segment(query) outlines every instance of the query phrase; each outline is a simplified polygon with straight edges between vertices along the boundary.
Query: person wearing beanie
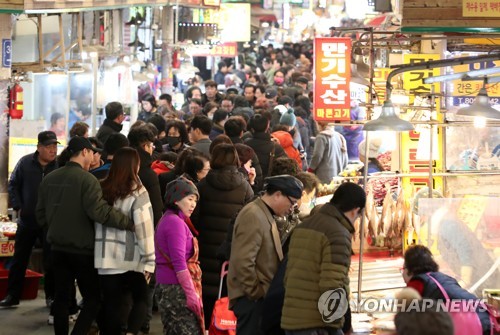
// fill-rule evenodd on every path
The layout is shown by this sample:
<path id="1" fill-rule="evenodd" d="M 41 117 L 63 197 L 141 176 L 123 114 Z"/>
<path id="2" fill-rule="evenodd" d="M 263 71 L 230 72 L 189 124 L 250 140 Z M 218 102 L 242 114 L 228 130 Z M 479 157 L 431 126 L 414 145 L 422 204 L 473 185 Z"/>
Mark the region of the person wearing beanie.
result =
<path id="1" fill-rule="evenodd" d="M 198 233 L 191 222 L 190 218 L 199 200 L 199 194 L 197 188 L 190 180 L 181 177 L 169 183 L 166 188 L 165 203 L 166 210 L 158 225 L 155 235 L 156 249 L 155 253 L 156 261 L 156 296 L 164 329 L 168 329 L 175 334 L 184 335 L 204 335 L 204 320 L 201 296 L 201 271 L 198 260 L 198 244 L 197 239 Z"/>
<path id="2" fill-rule="evenodd" d="M 382 142 L 381 138 L 369 139 L 368 158 L 368 174 L 371 174 L 384 171 L 384 167 L 378 159 L 379 151 Z M 360 161 L 364 164 L 366 163 L 366 159 L 365 155 L 366 149 L 366 140 L 364 140 L 358 145 L 359 155 Z"/>
<path id="3" fill-rule="evenodd" d="M 349 273 L 352 251 L 352 237 L 355 231 L 353 223 L 360 214 L 366 203 L 366 194 L 362 187 L 354 183 L 346 182 L 338 187 L 329 203 L 315 209 L 315 213 L 307 218 L 295 228 L 290 238 L 290 242 L 284 283 L 285 289 L 285 297 L 281 320 L 281 328 L 291 334 L 313 334 L 322 331 L 329 334 L 343 334 L 342 329 L 344 323 L 345 315 L 327 319 L 326 309 L 323 313 L 317 311 L 323 307 L 318 303 L 322 294 L 329 290 L 336 290 L 341 297 L 349 298 Z M 345 305 L 344 315 L 348 310 L 348 302 L 344 301 Z"/>
<path id="4" fill-rule="evenodd" d="M 284 113 L 283 113 L 279 121 L 280 124 L 293 128 L 295 127 L 296 123 L 296 117 L 292 108 L 290 108 Z"/>
<path id="5" fill-rule="evenodd" d="M 238 320 L 237 327 L 237 335 L 250 335 L 259 334 L 263 305 L 263 300 L 280 263 L 284 258 L 278 229 L 273 215 L 282 216 L 288 215 L 297 204 L 302 195 L 303 185 L 297 178 L 287 175 L 267 177 L 264 182 L 264 194 L 241 209 L 236 219 L 233 232 L 233 239 L 231 245 L 230 264 L 238 264 L 238 266 L 230 266 L 227 285 L 230 302 L 230 307 L 234 312 Z"/>

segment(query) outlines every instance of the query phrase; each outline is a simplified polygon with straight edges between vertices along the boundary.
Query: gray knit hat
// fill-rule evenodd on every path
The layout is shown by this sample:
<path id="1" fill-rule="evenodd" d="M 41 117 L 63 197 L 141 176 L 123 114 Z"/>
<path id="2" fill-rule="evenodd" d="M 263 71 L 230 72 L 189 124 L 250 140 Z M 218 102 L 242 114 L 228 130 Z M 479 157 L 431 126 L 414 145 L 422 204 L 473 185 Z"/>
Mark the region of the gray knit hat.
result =
<path id="1" fill-rule="evenodd" d="M 165 206 L 171 206 L 175 205 L 175 202 L 179 201 L 188 196 L 192 194 L 195 194 L 199 200 L 199 194 L 197 189 L 195 185 L 189 180 L 183 177 L 174 180 L 167 184 L 166 188 L 165 197 Z"/>
<path id="2" fill-rule="evenodd" d="M 292 108 L 289 108 L 281 117 L 279 122 L 280 124 L 292 127 L 295 127 L 296 121 L 296 117 Z"/>

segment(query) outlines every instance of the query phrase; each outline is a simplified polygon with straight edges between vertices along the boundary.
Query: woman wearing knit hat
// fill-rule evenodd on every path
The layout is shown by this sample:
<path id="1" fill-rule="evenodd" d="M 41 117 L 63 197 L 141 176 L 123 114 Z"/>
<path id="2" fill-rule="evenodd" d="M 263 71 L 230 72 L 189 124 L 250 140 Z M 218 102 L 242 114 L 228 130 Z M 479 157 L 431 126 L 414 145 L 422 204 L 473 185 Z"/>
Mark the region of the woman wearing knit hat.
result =
<path id="1" fill-rule="evenodd" d="M 191 222 L 190 217 L 196 206 L 199 196 L 198 190 L 192 182 L 184 178 L 178 178 L 168 184 L 166 188 L 165 205 L 167 209 L 159 222 L 155 236 L 156 248 L 156 277 L 157 285 L 156 294 L 161 314 L 161 319 L 164 326 L 164 334 L 169 333 L 183 335 L 204 334 L 204 323 L 203 308 L 201 298 L 201 271 L 198 260 L 198 243 L 196 237 L 198 233 Z"/>

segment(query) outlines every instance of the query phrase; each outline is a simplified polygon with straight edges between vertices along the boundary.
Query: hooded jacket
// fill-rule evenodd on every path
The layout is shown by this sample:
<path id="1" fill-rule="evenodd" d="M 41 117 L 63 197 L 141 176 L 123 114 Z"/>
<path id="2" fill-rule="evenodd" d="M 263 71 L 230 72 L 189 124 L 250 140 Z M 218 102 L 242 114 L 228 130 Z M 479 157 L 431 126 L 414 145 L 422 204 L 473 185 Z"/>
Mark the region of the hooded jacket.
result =
<path id="1" fill-rule="evenodd" d="M 200 194 L 199 209 L 199 216 L 192 219 L 199 234 L 200 255 L 199 257 L 201 266 L 203 273 L 202 281 L 203 287 L 203 295 L 214 300 L 217 298 L 220 275 L 220 262 L 217 258 L 217 251 L 219 247 L 226 238 L 227 231 L 231 220 L 234 216 L 253 196 L 253 190 L 242 174 L 238 171 L 236 167 L 232 166 L 221 169 L 213 169 L 209 171 L 206 177 L 199 182 L 198 189 Z"/>
<path id="2" fill-rule="evenodd" d="M 325 130 L 321 131 L 316 138 L 312 157 L 309 168 L 315 173 L 322 183 L 329 184 L 332 180 L 333 177 L 338 176 L 338 174 L 344 170 L 347 165 L 348 161 L 347 149 L 346 142 L 343 136 L 335 131 L 333 127 L 328 126 Z"/>
<path id="3" fill-rule="evenodd" d="M 292 135 L 288 132 L 284 131 L 277 131 L 272 133 L 272 136 L 277 139 L 278 139 L 281 146 L 284 150 L 288 157 L 296 161 L 300 168 L 301 170 L 302 168 L 302 160 L 300 156 L 300 152 L 294 147 Z"/>

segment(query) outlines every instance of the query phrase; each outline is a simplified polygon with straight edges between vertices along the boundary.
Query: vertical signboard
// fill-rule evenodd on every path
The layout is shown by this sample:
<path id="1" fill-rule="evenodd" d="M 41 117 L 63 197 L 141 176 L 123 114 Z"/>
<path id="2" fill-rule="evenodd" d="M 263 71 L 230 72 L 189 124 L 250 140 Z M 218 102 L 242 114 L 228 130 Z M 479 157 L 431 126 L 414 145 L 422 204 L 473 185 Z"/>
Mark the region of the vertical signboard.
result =
<path id="1" fill-rule="evenodd" d="M 314 45 L 314 118 L 318 121 L 350 121 L 350 97 L 349 86 L 351 71 L 351 38 L 344 38 L 327 37 L 323 38 L 316 38 Z"/>
<path id="2" fill-rule="evenodd" d="M 432 168 L 434 172 L 441 171 L 443 162 L 442 155 L 442 143 L 443 139 L 442 128 L 438 128 L 437 136 L 434 136 L 434 141 L 438 141 L 438 153 L 433 156 L 438 158 L 433 160 L 432 166 L 429 166 L 429 159 L 420 159 L 417 155 L 421 134 L 418 130 L 401 133 L 401 169 L 406 172 L 412 173 L 425 174 L 429 173 L 429 169 Z M 439 93 L 439 84 L 424 84 L 422 79 L 427 77 L 440 75 L 440 68 L 410 71 L 403 74 L 404 88 L 410 92 L 410 100 L 413 101 L 416 95 L 425 95 L 432 93 L 432 85 L 434 85 L 434 93 Z M 402 184 L 406 191 L 412 189 L 416 192 L 420 188 L 428 186 L 428 177 L 424 176 L 406 177 L 402 179 Z M 404 64 L 416 64 L 440 59 L 439 54 L 406 54 L 404 57 Z M 436 190 L 443 191 L 443 183 L 441 177 L 434 177 L 432 188 Z M 439 112 L 439 103 L 436 103 L 435 115 L 432 117 L 438 120 L 443 116 Z"/>

